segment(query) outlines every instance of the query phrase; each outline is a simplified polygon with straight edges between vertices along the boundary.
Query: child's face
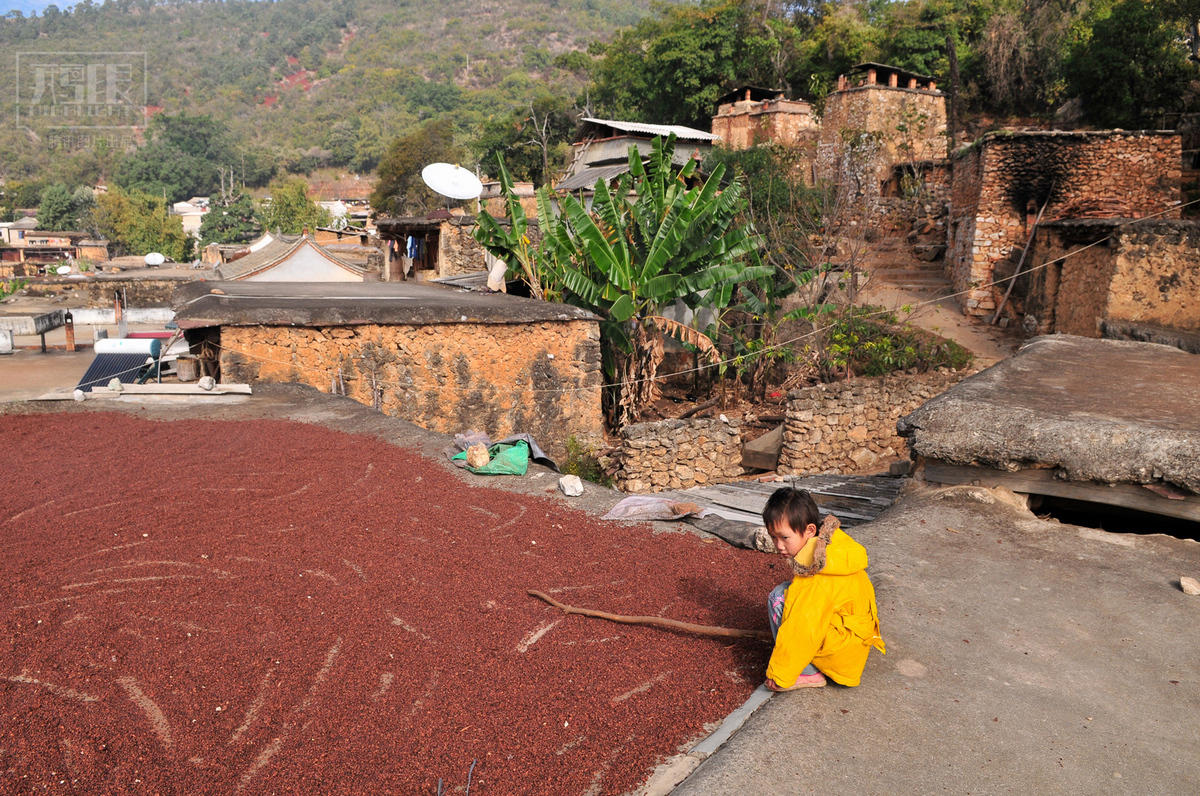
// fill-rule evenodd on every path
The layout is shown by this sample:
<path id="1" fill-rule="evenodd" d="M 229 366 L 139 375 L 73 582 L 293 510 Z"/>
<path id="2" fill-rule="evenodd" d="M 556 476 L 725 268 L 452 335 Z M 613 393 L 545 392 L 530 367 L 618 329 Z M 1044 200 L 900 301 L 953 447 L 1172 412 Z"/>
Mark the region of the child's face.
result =
<path id="1" fill-rule="evenodd" d="M 808 524 L 802 532 L 796 532 L 786 521 L 782 521 L 768 530 L 777 553 L 788 558 L 794 558 L 804 546 L 810 538 L 816 535 L 817 531 L 815 524 Z"/>

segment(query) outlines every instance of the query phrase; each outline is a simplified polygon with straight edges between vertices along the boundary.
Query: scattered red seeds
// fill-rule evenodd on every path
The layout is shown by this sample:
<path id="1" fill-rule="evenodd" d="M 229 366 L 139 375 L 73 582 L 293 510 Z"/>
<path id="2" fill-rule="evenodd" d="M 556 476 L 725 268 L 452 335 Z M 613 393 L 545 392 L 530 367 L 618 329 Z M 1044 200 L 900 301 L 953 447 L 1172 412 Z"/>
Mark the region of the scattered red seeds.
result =
<path id="1" fill-rule="evenodd" d="M 472 793 L 620 791 L 634 789 L 655 765 L 741 703 L 761 680 L 769 648 L 758 642 L 729 643 L 565 615 L 524 593 L 533 587 L 570 603 L 625 614 L 658 614 L 705 624 L 758 628 L 765 624 L 764 596 L 775 583 L 770 556 L 597 520 L 554 501 L 466 485 L 439 464 L 373 438 L 284 422 L 145 421 L 118 413 L 0 416 L 0 445 L 10 477 L 0 500 L 0 616 L 9 642 L 0 652 L 0 739 L 7 779 L 33 791 L 67 780 L 86 792 L 117 792 L 138 780 L 146 792 L 425 792 L 464 786 L 473 759 Z"/>

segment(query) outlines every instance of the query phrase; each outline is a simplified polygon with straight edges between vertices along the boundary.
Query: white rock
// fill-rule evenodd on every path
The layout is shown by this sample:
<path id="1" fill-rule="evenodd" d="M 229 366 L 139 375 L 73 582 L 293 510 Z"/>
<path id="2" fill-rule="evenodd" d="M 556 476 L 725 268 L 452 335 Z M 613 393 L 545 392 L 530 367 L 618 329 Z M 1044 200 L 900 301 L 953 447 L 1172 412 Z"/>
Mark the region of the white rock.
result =
<path id="1" fill-rule="evenodd" d="M 198 380 L 197 385 L 200 389 L 208 391 L 212 390 L 216 384 L 214 377 L 210 376 L 204 376 Z"/>
<path id="2" fill-rule="evenodd" d="M 119 378 L 114 377 L 109 381 L 107 385 L 108 389 L 114 391 L 119 392 L 123 391 L 123 387 L 122 383 Z"/>
<path id="3" fill-rule="evenodd" d="M 570 497 L 579 496 L 583 494 L 583 487 L 581 479 L 576 475 L 564 475 L 558 481 L 558 485 L 563 494 Z"/>
<path id="4" fill-rule="evenodd" d="M 75 389 L 73 393 L 73 397 L 76 402 L 80 402 L 85 401 L 86 395 L 83 390 L 79 389 Z"/>
<path id="5" fill-rule="evenodd" d="M 1185 594 L 1195 596 L 1200 595 L 1200 582 L 1195 578 L 1184 576 L 1180 578 L 1180 585 Z"/>

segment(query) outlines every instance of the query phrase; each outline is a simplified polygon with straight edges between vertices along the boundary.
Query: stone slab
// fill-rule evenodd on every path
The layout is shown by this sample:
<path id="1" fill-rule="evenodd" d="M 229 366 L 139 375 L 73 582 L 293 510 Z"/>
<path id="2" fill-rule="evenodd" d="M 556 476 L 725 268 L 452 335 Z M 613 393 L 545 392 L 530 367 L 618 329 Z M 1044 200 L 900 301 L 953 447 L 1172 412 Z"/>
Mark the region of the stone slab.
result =
<path id="1" fill-rule="evenodd" d="M 1200 356 L 1162 345 L 1057 335 L 1032 339 L 1011 358 L 969 378 L 899 420 L 897 426 L 916 456 L 956 465 L 980 465 L 1010 472 L 1030 468 L 1053 469 L 1058 477 L 1073 481 L 1145 484 L 1164 482 L 1200 494 Z"/>

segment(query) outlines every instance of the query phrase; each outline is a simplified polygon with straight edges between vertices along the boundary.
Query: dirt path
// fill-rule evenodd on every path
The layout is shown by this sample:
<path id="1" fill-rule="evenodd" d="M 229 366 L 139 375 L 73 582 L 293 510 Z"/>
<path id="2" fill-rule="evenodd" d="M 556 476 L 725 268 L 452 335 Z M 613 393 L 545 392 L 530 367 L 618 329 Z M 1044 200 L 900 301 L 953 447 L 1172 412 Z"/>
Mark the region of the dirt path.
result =
<path id="1" fill-rule="evenodd" d="M 464 787 L 473 761 L 472 792 L 617 793 L 636 788 L 655 764 L 743 702 L 760 680 L 768 648 L 752 642 L 727 643 L 565 616 L 524 593 L 537 587 L 570 602 L 619 613 L 660 614 L 698 623 L 758 628 L 762 623 L 761 596 L 785 575 L 767 557 L 689 536 L 600 522 L 555 500 L 468 485 L 442 465 L 374 436 L 352 435 L 309 423 L 259 419 L 151 421 L 130 413 L 163 417 L 162 411 L 91 412 L 73 405 L 48 413 L 0 414 L 0 449 L 13 479 L 0 502 L 0 576 L 6 584 L 0 614 L 9 643 L 0 655 L 0 789 L 33 790 L 65 783 L 87 792 L 111 792 L 138 784 L 158 792 L 435 792 L 440 778 L 451 788 Z M 340 401 L 301 408 L 306 419 L 343 423 Z M 396 433 L 399 421 L 383 418 L 369 434 Z M 250 407 L 230 407 L 206 412 L 254 414 Z"/>

